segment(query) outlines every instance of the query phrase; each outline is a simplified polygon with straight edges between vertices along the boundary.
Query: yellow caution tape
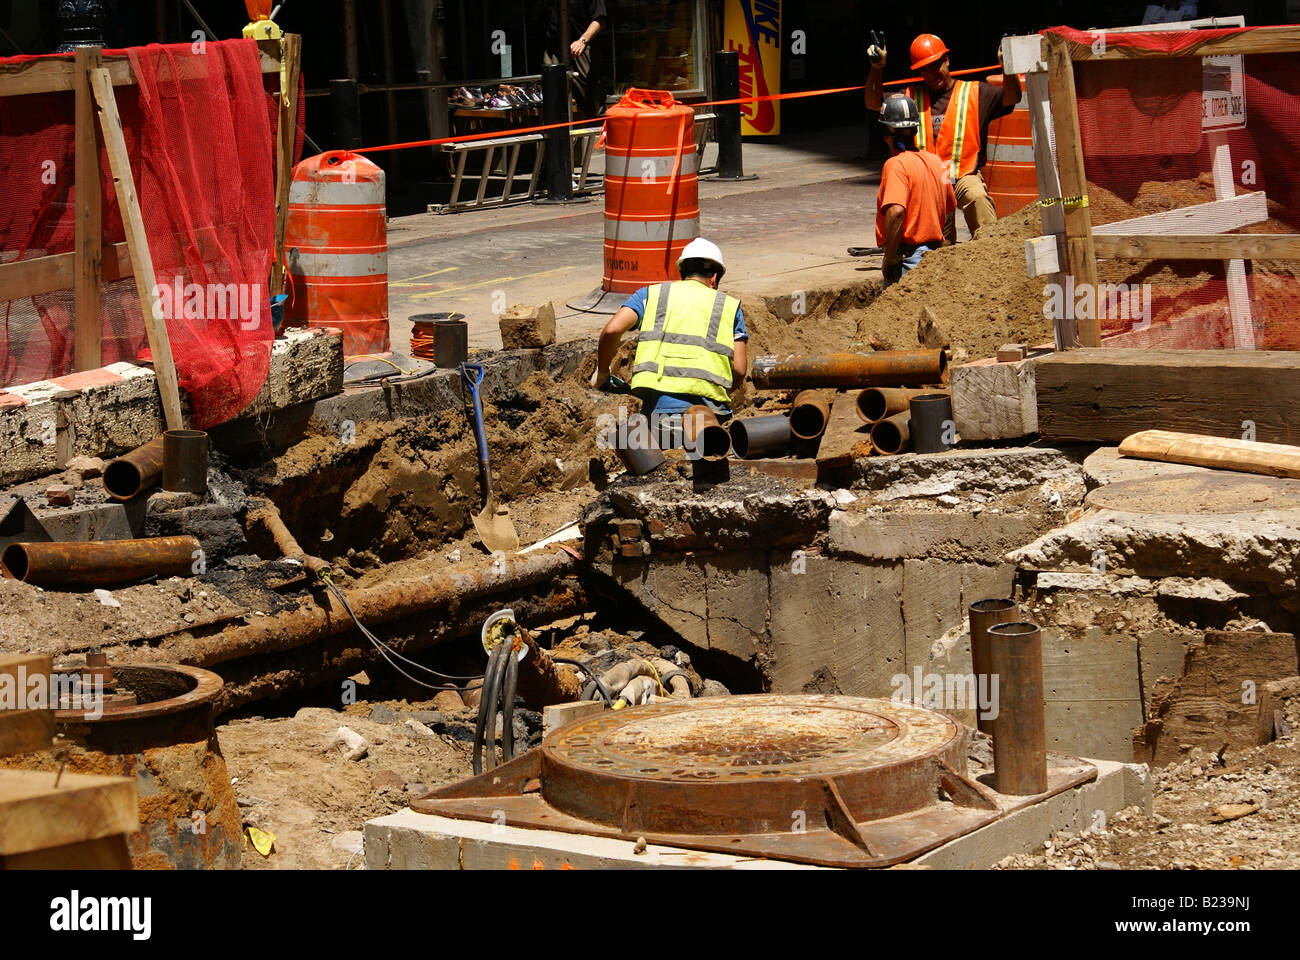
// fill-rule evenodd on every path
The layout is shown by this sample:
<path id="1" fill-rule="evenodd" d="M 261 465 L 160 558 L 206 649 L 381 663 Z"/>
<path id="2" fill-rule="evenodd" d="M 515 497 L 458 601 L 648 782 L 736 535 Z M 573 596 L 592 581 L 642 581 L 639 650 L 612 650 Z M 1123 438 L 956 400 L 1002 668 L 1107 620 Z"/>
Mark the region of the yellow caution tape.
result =
<path id="1" fill-rule="evenodd" d="M 1048 198 L 1041 199 L 1039 202 L 1040 206 L 1047 207 L 1052 206 L 1058 203 L 1062 203 L 1067 209 L 1077 209 L 1089 206 L 1089 198 L 1087 194 L 1077 196 Z"/>
<path id="2" fill-rule="evenodd" d="M 264 857 L 268 857 L 272 851 L 272 848 L 275 841 L 275 835 L 267 832 L 264 832 L 254 827 L 246 827 L 246 834 L 257 852 Z"/>

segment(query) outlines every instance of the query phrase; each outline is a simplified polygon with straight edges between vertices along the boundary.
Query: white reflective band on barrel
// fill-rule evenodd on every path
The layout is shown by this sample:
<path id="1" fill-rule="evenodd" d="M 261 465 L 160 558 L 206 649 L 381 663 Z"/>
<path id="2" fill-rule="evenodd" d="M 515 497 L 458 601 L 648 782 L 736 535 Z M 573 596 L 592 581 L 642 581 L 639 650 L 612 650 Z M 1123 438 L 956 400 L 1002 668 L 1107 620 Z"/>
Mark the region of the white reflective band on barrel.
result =
<path id="1" fill-rule="evenodd" d="M 1020 144 L 990 143 L 988 153 L 989 162 L 1014 163 L 1033 163 L 1035 159 L 1032 146 Z"/>
<path id="2" fill-rule="evenodd" d="M 297 248 L 290 248 L 287 255 L 290 272 L 296 275 L 323 277 L 353 277 L 382 276 L 387 274 L 387 254 L 338 254 L 302 252 Z"/>
<path id="3" fill-rule="evenodd" d="M 293 204 L 343 206 L 385 205 L 385 184 L 381 181 L 360 181 L 352 183 L 293 181 L 290 186 L 289 202 Z"/>
<path id="4" fill-rule="evenodd" d="M 605 175 L 609 177 L 637 179 L 637 178 L 664 179 L 671 177 L 677 159 L 676 155 L 660 156 L 618 156 L 607 153 L 605 164 Z M 698 169 L 698 155 L 693 147 L 682 155 L 679 175 L 695 174 Z"/>
<path id="5" fill-rule="evenodd" d="M 689 219 L 644 221 L 618 220 L 606 216 L 605 223 L 605 239 L 631 243 L 667 242 L 671 239 L 692 239 L 699 236 L 700 223 L 698 217 Z"/>

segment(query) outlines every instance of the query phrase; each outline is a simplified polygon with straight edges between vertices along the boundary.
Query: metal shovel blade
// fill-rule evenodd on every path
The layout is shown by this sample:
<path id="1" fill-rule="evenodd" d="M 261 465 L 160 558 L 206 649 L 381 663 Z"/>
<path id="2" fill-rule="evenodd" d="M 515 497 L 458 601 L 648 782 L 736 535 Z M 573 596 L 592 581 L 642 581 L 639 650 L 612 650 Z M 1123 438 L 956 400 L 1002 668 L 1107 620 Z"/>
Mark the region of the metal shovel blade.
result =
<path id="1" fill-rule="evenodd" d="M 492 553 L 500 551 L 508 553 L 517 551 L 519 547 L 519 538 L 508 509 L 496 503 L 495 495 L 490 495 L 482 511 L 473 516 L 473 523 L 485 547 Z"/>

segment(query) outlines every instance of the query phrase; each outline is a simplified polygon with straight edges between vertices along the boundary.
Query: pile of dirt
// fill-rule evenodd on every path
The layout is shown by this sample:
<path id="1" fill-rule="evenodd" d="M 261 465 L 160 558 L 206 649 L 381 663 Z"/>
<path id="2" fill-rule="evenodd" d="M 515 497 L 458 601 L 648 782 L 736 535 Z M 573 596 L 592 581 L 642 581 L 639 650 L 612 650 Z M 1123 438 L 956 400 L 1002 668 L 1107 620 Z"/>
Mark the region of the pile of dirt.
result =
<path id="1" fill-rule="evenodd" d="M 878 350 L 916 348 L 922 341 L 921 324 L 923 307 L 931 309 L 940 339 L 949 343 L 958 362 L 995 356 L 998 346 L 1010 342 L 1037 344 L 1052 341 L 1052 324 L 1044 315 L 1043 280 L 1025 276 L 1024 241 L 1041 234 L 1039 210 L 1035 204 L 984 229 L 976 239 L 931 251 L 922 258 L 919 266 L 864 308 L 856 318 L 856 349 L 867 347 Z"/>

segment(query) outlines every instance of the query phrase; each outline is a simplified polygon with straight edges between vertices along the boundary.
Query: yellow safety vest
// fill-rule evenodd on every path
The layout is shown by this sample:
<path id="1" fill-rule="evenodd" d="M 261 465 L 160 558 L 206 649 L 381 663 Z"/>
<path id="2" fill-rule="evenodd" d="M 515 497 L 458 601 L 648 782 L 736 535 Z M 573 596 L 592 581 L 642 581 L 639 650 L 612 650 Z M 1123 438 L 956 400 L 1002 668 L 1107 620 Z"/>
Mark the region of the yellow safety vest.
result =
<path id="1" fill-rule="evenodd" d="M 722 403 L 728 402 L 733 376 L 732 360 L 736 317 L 740 306 L 737 299 L 692 280 L 651 285 L 639 330 L 631 383 L 632 390 L 649 389 L 659 392 L 705 397 Z"/>

